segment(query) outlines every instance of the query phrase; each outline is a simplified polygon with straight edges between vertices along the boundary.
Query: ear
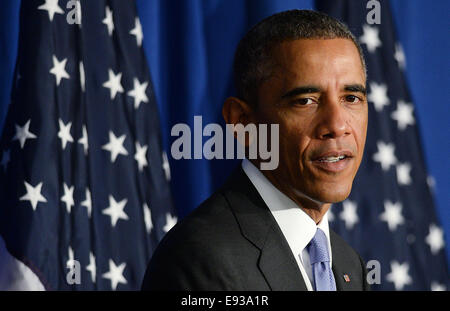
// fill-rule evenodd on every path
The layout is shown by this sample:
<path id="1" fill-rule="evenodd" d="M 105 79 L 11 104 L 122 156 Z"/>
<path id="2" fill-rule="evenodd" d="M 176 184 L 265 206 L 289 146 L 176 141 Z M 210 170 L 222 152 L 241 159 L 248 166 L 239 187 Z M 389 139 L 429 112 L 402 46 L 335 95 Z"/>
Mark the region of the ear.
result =
<path id="1" fill-rule="evenodd" d="M 235 127 L 234 131 L 234 136 L 243 146 L 248 147 L 252 142 L 256 134 L 257 133 L 247 132 L 244 128 L 250 123 L 254 123 L 253 110 L 248 103 L 238 98 L 234 97 L 230 97 L 225 100 L 222 110 L 222 114 L 226 123 L 227 124 L 231 124 Z M 243 129 L 244 137 L 239 134 L 241 128 Z M 244 127 L 236 127 L 238 125 L 242 125 Z"/>
<path id="2" fill-rule="evenodd" d="M 231 124 L 235 125 L 240 123 L 245 126 L 251 122 L 252 116 L 253 111 L 249 104 L 242 100 L 238 98 L 234 97 L 228 97 L 225 101 L 222 110 L 222 114 L 226 124 Z"/>

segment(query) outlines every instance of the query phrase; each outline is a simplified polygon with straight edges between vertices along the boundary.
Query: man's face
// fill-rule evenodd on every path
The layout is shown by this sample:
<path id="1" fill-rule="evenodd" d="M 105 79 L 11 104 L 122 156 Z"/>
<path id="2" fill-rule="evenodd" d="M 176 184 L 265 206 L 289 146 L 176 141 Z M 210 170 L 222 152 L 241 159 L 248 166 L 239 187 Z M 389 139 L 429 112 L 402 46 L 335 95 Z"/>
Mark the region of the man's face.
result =
<path id="1" fill-rule="evenodd" d="M 258 94 L 258 103 L 253 115 L 255 123 L 279 123 L 280 162 L 277 170 L 263 172 L 281 190 L 307 207 L 308 202 L 320 202 L 327 203 L 338 202 L 346 199 L 351 190 L 352 183 L 362 159 L 367 129 L 368 111 L 365 90 L 365 75 L 357 48 L 350 39 L 310 39 L 285 42 L 275 48 L 274 58 L 276 65 L 273 69 L 273 76 L 261 85 Z"/>

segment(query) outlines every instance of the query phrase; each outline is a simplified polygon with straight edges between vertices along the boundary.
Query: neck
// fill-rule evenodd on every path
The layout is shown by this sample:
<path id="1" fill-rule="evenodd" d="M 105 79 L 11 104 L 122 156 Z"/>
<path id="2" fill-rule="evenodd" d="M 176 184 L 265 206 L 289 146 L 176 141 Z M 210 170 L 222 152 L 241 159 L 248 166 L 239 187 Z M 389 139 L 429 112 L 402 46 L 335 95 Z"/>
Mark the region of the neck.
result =
<path id="1" fill-rule="evenodd" d="M 308 196 L 296 189 L 291 186 L 281 182 L 277 180 L 277 179 L 274 175 L 270 173 L 272 171 L 260 171 L 279 191 L 283 193 L 296 203 L 296 205 L 306 213 L 317 224 L 319 224 L 325 214 L 331 206 L 331 203 L 326 203 L 318 201 Z M 258 163 L 251 161 L 258 169 Z"/>
<path id="2" fill-rule="evenodd" d="M 316 224 L 319 224 L 325 214 L 331 206 L 331 203 L 325 203 L 317 201 L 305 195 L 296 189 L 292 189 L 291 193 L 283 192 L 301 208 L 304 212 L 314 220 Z"/>

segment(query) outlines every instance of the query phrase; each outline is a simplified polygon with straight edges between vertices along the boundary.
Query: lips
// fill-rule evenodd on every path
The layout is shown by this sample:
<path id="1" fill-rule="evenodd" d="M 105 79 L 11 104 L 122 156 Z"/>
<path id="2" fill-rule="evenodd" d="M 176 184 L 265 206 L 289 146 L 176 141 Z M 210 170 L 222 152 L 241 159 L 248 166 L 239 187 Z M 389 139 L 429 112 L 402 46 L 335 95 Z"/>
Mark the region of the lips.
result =
<path id="1" fill-rule="evenodd" d="M 312 162 L 314 166 L 322 170 L 333 173 L 338 173 L 345 170 L 348 166 L 353 157 L 353 153 L 348 150 L 332 150 L 330 151 L 324 152 L 312 158 Z"/>
<path id="2" fill-rule="evenodd" d="M 323 152 L 317 155 L 313 155 L 312 159 L 313 161 L 330 158 L 347 157 L 353 157 L 353 153 L 351 151 L 347 150 L 328 150 L 330 151 Z"/>

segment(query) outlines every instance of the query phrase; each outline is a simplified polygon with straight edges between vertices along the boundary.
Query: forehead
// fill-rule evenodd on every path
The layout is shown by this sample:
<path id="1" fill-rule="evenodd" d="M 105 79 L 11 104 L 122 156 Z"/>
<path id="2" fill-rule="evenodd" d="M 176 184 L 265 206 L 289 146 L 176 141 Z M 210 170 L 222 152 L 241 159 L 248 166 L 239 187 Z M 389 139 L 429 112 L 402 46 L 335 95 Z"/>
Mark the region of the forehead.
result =
<path id="1" fill-rule="evenodd" d="M 274 59 L 276 66 L 273 74 L 284 79 L 299 79 L 304 82 L 319 83 L 317 80 L 326 80 L 332 78 L 342 80 L 354 80 L 361 83 L 365 82 L 365 75 L 358 50 L 354 43 L 349 39 L 337 38 L 335 39 L 303 39 L 284 42 L 279 44 L 274 50 Z"/>

